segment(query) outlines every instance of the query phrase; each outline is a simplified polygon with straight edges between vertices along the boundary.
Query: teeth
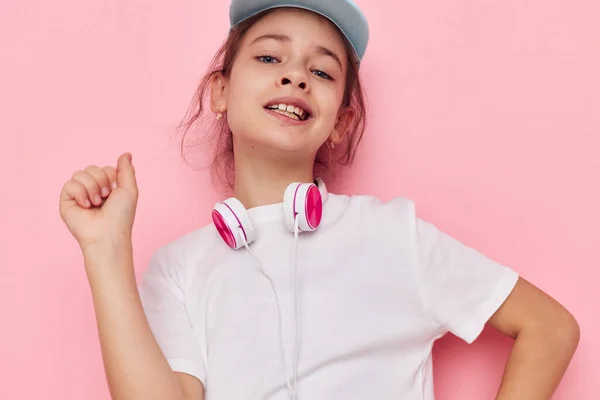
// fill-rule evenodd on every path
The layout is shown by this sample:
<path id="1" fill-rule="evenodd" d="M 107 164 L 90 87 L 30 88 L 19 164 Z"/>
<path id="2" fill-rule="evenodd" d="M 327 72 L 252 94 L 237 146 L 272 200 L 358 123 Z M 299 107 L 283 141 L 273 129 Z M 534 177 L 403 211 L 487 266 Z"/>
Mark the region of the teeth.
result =
<path id="1" fill-rule="evenodd" d="M 274 109 L 274 111 L 283 115 L 285 115 L 293 119 L 300 120 L 299 116 L 293 113 L 287 111 L 283 111 L 278 109 Z"/>
<path id="2" fill-rule="evenodd" d="M 280 111 L 283 113 L 285 112 L 294 114 L 302 119 L 305 116 L 306 112 L 302 109 L 298 107 L 296 107 L 292 105 L 283 104 L 279 104 L 277 105 L 273 105 L 268 108 L 272 108 L 271 109 Z"/>

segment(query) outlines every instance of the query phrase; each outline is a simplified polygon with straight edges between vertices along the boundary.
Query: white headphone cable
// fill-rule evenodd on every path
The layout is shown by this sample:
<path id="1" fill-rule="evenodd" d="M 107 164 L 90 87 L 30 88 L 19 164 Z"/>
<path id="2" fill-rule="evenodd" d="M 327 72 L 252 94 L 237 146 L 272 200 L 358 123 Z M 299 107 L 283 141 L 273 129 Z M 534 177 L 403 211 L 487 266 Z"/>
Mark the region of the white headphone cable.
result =
<path id="1" fill-rule="evenodd" d="M 267 278 L 271 285 L 274 294 L 278 312 L 280 353 L 282 366 L 282 371 L 285 382 L 292 398 L 295 399 L 295 388 L 293 388 L 287 376 L 286 369 L 286 364 L 284 347 L 283 343 L 282 320 L 282 313 L 278 294 L 274 283 L 264 269 L 261 262 L 259 261 L 251 250 L 248 245 L 241 227 L 237 227 L 240 231 L 240 237 L 241 237 L 245 247 L 249 253 L 259 266 L 261 273 Z"/>
<path id="2" fill-rule="evenodd" d="M 299 352 L 299 317 L 298 272 L 298 243 L 299 223 L 298 214 L 295 215 L 294 234 L 295 245 L 294 252 L 294 283 L 295 319 L 295 342 L 294 347 L 293 370 L 293 389 L 292 400 L 296 400 L 297 392 L 297 376 Z"/>

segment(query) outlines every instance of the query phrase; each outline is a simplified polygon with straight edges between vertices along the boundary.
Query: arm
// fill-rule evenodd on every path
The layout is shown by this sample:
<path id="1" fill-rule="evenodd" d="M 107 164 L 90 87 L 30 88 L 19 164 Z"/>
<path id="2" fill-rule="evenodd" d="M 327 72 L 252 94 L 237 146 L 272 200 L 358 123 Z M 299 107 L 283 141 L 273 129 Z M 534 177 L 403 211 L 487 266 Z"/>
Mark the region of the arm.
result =
<path id="1" fill-rule="evenodd" d="M 144 313 L 135 280 L 132 255 L 132 246 L 130 242 L 118 249 L 111 246 L 98 246 L 94 249 L 85 249 L 84 256 L 86 271 L 90 283 L 97 320 L 100 341 L 105 370 L 111 395 L 114 400 L 204 400 L 204 389 L 199 380 L 186 374 L 174 373 L 167 362 L 151 331 Z"/>
<path id="2" fill-rule="evenodd" d="M 561 305 L 542 291 L 523 279 L 519 279 L 514 289 L 505 302 L 491 318 L 489 323 L 502 333 L 515 339 L 515 343 L 506 366 L 499 391 L 496 400 L 518 399 L 539 400 L 551 399 L 575 351 L 579 341 L 579 327 L 573 316 Z"/>
<path id="3" fill-rule="evenodd" d="M 184 394 L 186 400 L 205 400 L 205 390 L 203 384 L 196 378 L 190 375 L 184 373 L 176 372 L 176 375 L 180 383 L 183 388 Z"/>

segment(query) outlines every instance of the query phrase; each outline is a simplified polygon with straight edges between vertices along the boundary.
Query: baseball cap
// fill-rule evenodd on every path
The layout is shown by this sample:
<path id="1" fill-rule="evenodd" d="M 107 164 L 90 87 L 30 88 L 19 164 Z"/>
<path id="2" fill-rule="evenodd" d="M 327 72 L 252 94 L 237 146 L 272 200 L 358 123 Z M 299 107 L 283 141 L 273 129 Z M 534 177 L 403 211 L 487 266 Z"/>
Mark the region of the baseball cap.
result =
<path id="1" fill-rule="evenodd" d="M 355 3 L 351 0 L 232 0 L 230 6 L 230 22 L 232 28 L 247 19 L 264 11 L 276 8 L 289 7 L 304 9 L 317 13 L 325 17 L 335 24 L 350 43 L 359 62 L 363 59 L 367 46 L 369 38 L 369 30 L 368 23 L 365 16 Z"/>

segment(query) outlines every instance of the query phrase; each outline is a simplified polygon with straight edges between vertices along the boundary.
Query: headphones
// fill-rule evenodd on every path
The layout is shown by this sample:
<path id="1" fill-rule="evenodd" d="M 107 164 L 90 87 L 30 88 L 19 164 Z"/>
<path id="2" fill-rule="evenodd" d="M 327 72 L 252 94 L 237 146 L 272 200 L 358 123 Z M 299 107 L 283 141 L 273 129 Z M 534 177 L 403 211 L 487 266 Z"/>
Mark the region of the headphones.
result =
<path id="1" fill-rule="evenodd" d="M 289 184 L 284 193 L 282 210 L 286 228 L 291 232 L 295 232 L 296 217 L 299 232 L 315 231 L 321 223 L 323 204 L 327 200 L 328 192 L 322 179 L 317 178 L 315 183 L 304 183 L 296 182 Z M 256 238 L 256 231 L 252 221 L 247 211 L 240 201 L 233 197 L 217 203 L 214 207 L 212 213 L 213 222 L 221 237 L 229 247 L 235 250 L 253 242 Z"/>
<path id="2" fill-rule="evenodd" d="M 285 383 L 286 383 L 292 400 L 296 400 L 297 390 L 297 376 L 299 349 L 298 299 L 298 232 L 315 231 L 321 222 L 323 205 L 329 195 L 322 179 L 318 178 L 314 183 L 305 183 L 295 182 L 288 185 L 284 193 L 282 207 L 284 222 L 287 229 L 294 234 L 295 241 L 294 260 L 294 287 L 295 309 L 294 315 L 296 323 L 294 353 L 292 364 L 292 380 L 289 379 L 286 370 L 285 352 L 283 342 L 282 311 L 276 286 L 260 261 L 255 256 L 249 246 L 256 238 L 256 231 L 248 212 L 240 201 L 233 197 L 218 203 L 214 206 L 212 213 L 213 222 L 221 237 L 229 247 L 236 250 L 244 246 L 256 262 L 261 272 L 269 281 L 272 287 L 278 311 L 279 325 L 279 341 L 282 371 Z"/>

